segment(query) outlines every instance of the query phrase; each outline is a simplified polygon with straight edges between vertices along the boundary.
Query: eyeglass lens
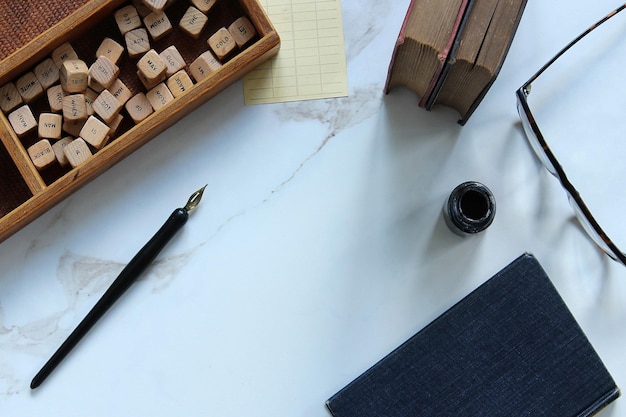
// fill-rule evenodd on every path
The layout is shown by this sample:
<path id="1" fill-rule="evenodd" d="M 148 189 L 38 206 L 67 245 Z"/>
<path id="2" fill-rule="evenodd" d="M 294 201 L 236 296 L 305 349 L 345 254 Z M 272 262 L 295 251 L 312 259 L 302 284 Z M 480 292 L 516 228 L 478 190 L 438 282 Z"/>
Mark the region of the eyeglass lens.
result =
<path id="1" fill-rule="evenodd" d="M 626 226 L 621 215 L 626 209 L 626 192 L 621 185 L 626 176 L 626 84 L 622 75 L 626 62 L 626 12 L 617 15 L 593 31 L 570 49 L 532 83 L 532 89 L 527 98 L 528 106 L 547 144 L 571 182 L 578 191 L 596 221 L 619 248 L 626 249 Z M 530 122 L 520 108 L 522 123 L 533 149 L 549 171 L 555 175 L 555 170 L 530 128 Z M 584 227 L 601 247 L 610 254 L 609 250 L 581 213 L 579 208 L 575 207 Z"/>

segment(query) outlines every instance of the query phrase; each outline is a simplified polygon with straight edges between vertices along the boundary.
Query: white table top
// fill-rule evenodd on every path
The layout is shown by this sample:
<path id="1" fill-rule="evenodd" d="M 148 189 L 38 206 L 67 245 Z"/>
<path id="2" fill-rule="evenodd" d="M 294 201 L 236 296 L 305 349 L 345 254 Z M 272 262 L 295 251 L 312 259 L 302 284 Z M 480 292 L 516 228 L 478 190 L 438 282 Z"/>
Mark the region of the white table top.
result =
<path id="1" fill-rule="evenodd" d="M 466 127 L 460 127 L 455 112 L 441 107 L 430 113 L 418 108 L 415 94 L 399 87 L 386 96 L 382 92 L 393 47 L 409 0 L 344 0 L 343 11 L 350 95 L 346 98 L 244 107 L 240 81 L 0 245 L 0 408 L 2 416 L 115 416 L 328 417 L 325 400 L 523 252 L 532 252 L 542 264 L 619 386 L 626 387 L 626 269 L 599 252 L 577 225 L 560 184 L 539 165 L 520 130 L 514 92 L 539 67 L 578 32 L 616 5 L 609 2 L 530 1 L 500 76 Z M 126 263 L 168 217 L 194 190 L 208 183 L 204 199 L 180 234 L 165 248 L 154 265 L 107 314 L 39 389 L 30 391 L 29 381 L 87 312 Z M 440 216 L 443 202 L 455 185 L 468 180 L 482 181 L 494 192 L 497 202 L 496 220 L 483 234 L 464 239 L 449 232 Z M 626 416 L 626 403 L 620 399 L 601 415 Z"/>

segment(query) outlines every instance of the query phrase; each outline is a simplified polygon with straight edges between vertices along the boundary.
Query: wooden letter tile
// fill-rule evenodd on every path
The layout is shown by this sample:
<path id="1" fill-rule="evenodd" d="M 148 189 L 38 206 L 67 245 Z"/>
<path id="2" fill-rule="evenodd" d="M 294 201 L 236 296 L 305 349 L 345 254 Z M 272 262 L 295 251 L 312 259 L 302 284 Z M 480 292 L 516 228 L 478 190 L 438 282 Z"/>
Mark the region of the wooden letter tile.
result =
<path id="1" fill-rule="evenodd" d="M 84 93 L 88 116 L 92 116 L 95 112 L 93 108 L 93 104 L 98 96 L 100 94 L 99 93 L 89 88 L 88 88 L 85 93 Z"/>
<path id="2" fill-rule="evenodd" d="M 182 31 L 186 33 L 193 38 L 198 39 L 203 31 L 208 19 L 205 15 L 196 8 L 191 5 L 187 10 L 183 16 L 180 21 L 179 26 Z"/>
<path id="3" fill-rule="evenodd" d="M 39 138 L 53 139 L 57 140 L 61 138 L 62 128 L 63 119 L 61 115 L 53 113 L 43 113 L 39 115 L 38 134 Z"/>
<path id="4" fill-rule="evenodd" d="M 256 31 L 254 27 L 247 17 L 240 17 L 227 28 L 233 37 L 237 45 L 241 48 L 256 36 Z"/>
<path id="5" fill-rule="evenodd" d="M 85 91 L 88 85 L 89 69 L 84 61 L 77 59 L 70 59 L 63 62 L 60 71 L 60 79 L 62 87 L 69 93 L 80 93 Z"/>
<path id="6" fill-rule="evenodd" d="M 164 50 L 159 54 L 161 58 L 166 64 L 167 68 L 166 75 L 170 76 L 178 72 L 178 71 L 186 68 L 186 63 L 184 59 L 176 47 L 172 45 Z"/>
<path id="7" fill-rule="evenodd" d="M 135 123 L 139 123 L 145 119 L 154 112 L 153 108 L 144 93 L 139 93 L 131 98 L 125 105 L 126 110 Z"/>
<path id="8" fill-rule="evenodd" d="M 100 150 L 106 143 L 110 132 L 110 128 L 104 123 L 94 116 L 90 116 L 84 125 L 80 132 L 80 137 L 84 139 L 87 143 L 94 147 L 95 149 Z"/>
<path id="9" fill-rule="evenodd" d="M 73 94 L 63 97 L 63 117 L 66 122 L 73 122 L 82 121 L 86 120 L 88 116 L 88 112 L 84 94 Z"/>
<path id="10" fill-rule="evenodd" d="M 118 113 L 113 121 L 108 125 L 110 129 L 109 135 L 112 136 L 117 133 L 117 131 L 125 118 L 122 115 Z"/>
<path id="11" fill-rule="evenodd" d="M 49 88 L 46 92 L 48 97 L 48 101 L 50 108 L 52 112 L 58 113 L 62 112 L 63 108 L 63 99 L 67 94 L 63 89 L 61 85 L 57 85 Z"/>
<path id="12" fill-rule="evenodd" d="M 198 82 L 210 75 L 213 72 L 219 69 L 222 65 L 213 55 L 210 51 L 206 51 L 197 58 L 190 66 L 190 72 L 192 77 Z"/>
<path id="13" fill-rule="evenodd" d="M 48 95 L 48 103 L 50 106 L 50 110 L 55 113 L 61 113 L 63 110 L 63 99 L 67 94 L 61 85 L 56 85 L 51 87 L 46 90 L 46 94 Z"/>
<path id="14" fill-rule="evenodd" d="M 70 43 L 64 43 L 52 52 L 51 56 L 56 66 L 60 69 L 64 61 L 69 60 L 78 59 L 78 55 L 73 48 Z"/>
<path id="15" fill-rule="evenodd" d="M 51 58 L 46 59 L 35 67 L 34 72 L 40 83 L 43 89 L 47 89 L 59 81 L 59 69 Z"/>
<path id="16" fill-rule="evenodd" d="M 27 72 L 17 80 L 15 84 L 19 93 L 23 100 L 27 104 L 32 102 L 38 98 L 43 94 L 44 90 L 39 81 L 33 72 Z"/>
<path id="17" fill-rule="evenodd" d="M 193 86 L 193 82 L 185 70 L 181 70 L 170 77 L 167 81 L 167 86 L 175 98 L 182 96 L 186 92 Z"/>
<path id="18" fill-rule="evenodd" d="M 81 138 L 77 138 L 71 142 L 66 145 L 63 150 L 67 159 L 69 163 L 74 169 L 89 159 L 92 155 L 91 151 L 85 141 Z"/>
<path id="19" fill-rule="evenodd" d="M 117 78 L 120 71 L 117 65 L 105 56 L 99 56 L 96 60 L 91 66 L 89 70 L 89 76 L 96 82 L 105 88 L 109 88 Z"/>
<path id="20" fill-rule="evenodd" d="M 9 114 L 8 119 L 15 133 L 20 137 L 25 135 L 37 127 L 37 122 L 29 106 L 27 105 L 23 105 Z"/>
<path id="21" fill-rule="evenodd" d="M 128 55 L 132 58 L 140 56 L 146 53 L 151 49 L 149 40 L 147 30 L 143 28 L 139 28 L 131 31 L 125 34 L 125 40 L 127 48 Z"/>
<path id="22" fill-rule="evenodd" d="M 155 50 L 152 49 L 145 54 L 137 63 L 137 68 L 142 75 L 144 80 L 146 80 L 148 85 L 154 85 L 162 81 L 166 78 L 166 72 L 167 68 L 166 64 Z"/>
<path id="23" fill-rule="evenodd" d="M 164 10 L 164 8 L 168 5 L 169 1 L 167 0 L 142 0 L 145 5 L 151 10 L 159 12 Z"/>
<path id="24" fill-rule="evenodd" d="M 94 112 L 107 124 L 113 121 L 122 108 L 122 104 L 115 98 L 111 92 L 107 90 L 103 90 L 100 94 L 96 99 L 93 104 Z"/>
<path id="25" fill-rule="evenodd" d="M 141 27 L 141 19 L 137 10 L 134 6 L 129 5 L 117 10 L 114 14 L 115 19 L 122 36 L 129 32 L 140 27 Z"/>
<path id="26" fill-rule="evenodd" d="M 98 93 L 102 92 L 105 88 L 104 86 L 103 86 L 91 77 L 89 77 L 88 84 L 88 89 L 90 89 Z"/>
<path id="27" fill-rule="evenodd" d="M 74 140 L 72 137 L 67 136 L 51 145 L 58 163 L 63 167 L 64 167 L 70 164 L 66 157 L 64 151 L 65 146 Z"/>
<path id="28" fill-rule="evenodd" d="M 167 15 L 163 12 L 153 12 L 144 18 L 144 23 L 148 31 L 152 37 L 155 41 L 160 39 L 169 34 L 173 29 L 172 25 Z"/>
<path id="29" fill-rule="evenodd" d="M 148 100 L 155 111 L 157 111 L 172 101 L 174 97 L 170 90 L 167 87 L 165 83 L 160 83 L 146 94 Z"/>
<path id="30" fill-rule="evenodd" d="M 86 120 L 69 121 L 64 119 L 62 130 L 72 136 L 77 137 L 80 135 L 80 132 Z"/>
<path id="31" fill-rule="evenodd" d="M 234 51 L 237 45 L 233 37 L 227 29 L 223 27 L 220 29 L 208 39 L 208 43 L 212 50 L 214 52 L 218 59 L 222 60 Z"/>
<path id="32" fill-rule="evenodd" d="M 144 0 L 132 0 L 132 3 L 135 7 L 141 17 L 144 17 L 151 13 L 153 10 L 150 9 L 143 1 Z"/>
<path id="33" fill-rule="evenodd" d="M 124 47 L 114 40 L 107 37 L 102 42 L 99 47 L 96 51 L 96 59 L 100 56 L 104 56 L 112 62 L 117 65 L 124 51 Z"/>
<path id="34" fill-rule="evenodd" d="M 114 97 L 123 105 L 132 97 L 132 93 L 128 87 L 118 78 L 112 85 L 109 90 Z"/>
<path id="35" fill-rule="evenodd" d="M 57 160 L 52 147 L 48 139 L 43 139 L 28 148 L 27 151 L 34 165 L 38 170 L 42 170 L 54 164 Z"/>
<path id="36" fill-rule="evenodd" d="M 216 2 L 216 0 L 191 0 L 192 5 L 194 6 L 203 13 L 205 13 L 205 14 L 213 7 Z"/>
<path id="37" fill-rule="evenodd" d="M 14 83 L 10 82 L 0 87 L 0 108 L 3 112 L 7 113 L 13 110 L 24 103 Z"/>

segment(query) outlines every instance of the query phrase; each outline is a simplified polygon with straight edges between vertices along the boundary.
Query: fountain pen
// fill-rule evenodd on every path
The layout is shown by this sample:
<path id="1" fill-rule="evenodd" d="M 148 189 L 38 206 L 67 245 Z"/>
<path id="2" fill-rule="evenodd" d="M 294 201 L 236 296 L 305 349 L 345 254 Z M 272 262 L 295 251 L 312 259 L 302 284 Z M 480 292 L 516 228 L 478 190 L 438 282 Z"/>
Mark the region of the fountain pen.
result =
<path id="1" fill-rule="evenodd" d="M 206 185 L 193 193 L 184 207 L 175 209 L 168 219 L 156 233 L 141 249 L 124 268 L 111 285 L 85 317 L 34 377 L 30 385 L 31 389 L 39 387 L 43 382 L 96 323 L 150 265 L 165 246 L 187 221 L 189 213 L 199 204 Z"/>

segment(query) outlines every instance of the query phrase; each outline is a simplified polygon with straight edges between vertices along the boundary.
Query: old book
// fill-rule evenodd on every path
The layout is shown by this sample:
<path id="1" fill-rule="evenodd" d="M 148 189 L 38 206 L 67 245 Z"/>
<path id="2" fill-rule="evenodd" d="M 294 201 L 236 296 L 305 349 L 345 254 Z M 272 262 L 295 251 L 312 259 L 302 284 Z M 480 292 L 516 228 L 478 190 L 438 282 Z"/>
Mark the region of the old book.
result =
<path id="1" fill-rule="evenodd" d="M 459 17 L 463 15 L 469 4 L 469 0 L 412 0 L 400 31 L 393 53 L 385 88 L 385 92 L 398 85 L 404 85 L 412 89 L 421 97 L 427 97 L 438 77 L 448 59 L 451 48 L 457 37 L 460 24 Z"/>
<path id="2" fill-rule="evenodd" d="M 608 371 L 538 262 L 532 255 L 524 254 L 483 284 L 329 399 L 326 405 L 334 417 L 508 416 L 514 417 L 543 415 L 565 417 L 592 416 L 621 394 Z"/>
<path id="3" fill-rule="evenodd" d="M 420 98 L 419 105 L 429 110 L 437 103 L 455 109 L 460 115 L 459 124 L 464 125 L 480 103 L 495 80 L 506 57 L 526 4 L 526 0 L 446 0 L 442 1 L 422 0 L 412 0 L 398 38 L 390 64 L 385 92 L 396 86 L 401 85 L 415 91 Z M 445 32 L 448 36 L 445 42 L 441 40 Z"/>

